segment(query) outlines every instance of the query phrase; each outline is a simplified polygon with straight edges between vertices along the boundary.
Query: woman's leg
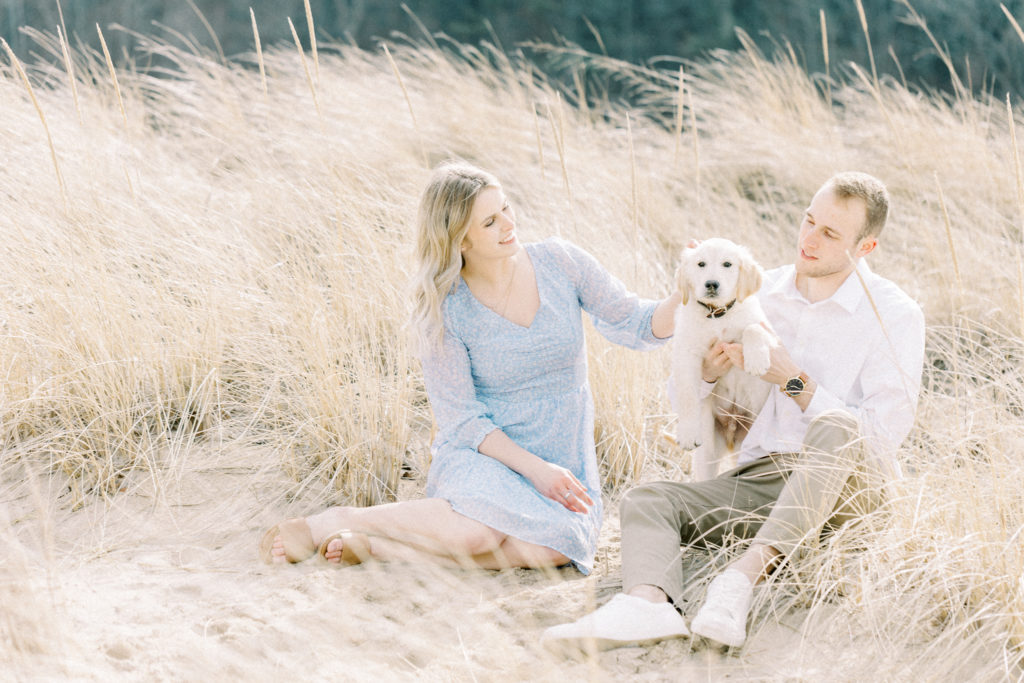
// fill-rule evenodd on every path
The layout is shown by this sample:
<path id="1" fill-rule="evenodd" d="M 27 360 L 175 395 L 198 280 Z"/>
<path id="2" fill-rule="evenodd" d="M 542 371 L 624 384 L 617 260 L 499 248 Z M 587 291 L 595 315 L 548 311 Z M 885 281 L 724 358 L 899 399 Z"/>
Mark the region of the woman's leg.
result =
<path id="1" fill-rule="evenodd" d="M 365 533 L 370 537 L 370 555 L 379 560 L 431 561 L 446 565 L 477 566 L 488 568 L 555 566 L 566 563 L 567 559 L 552 549 L 515 539 L 454 511 L 447 501 L 436 497 L 367 507 L 334 507 L 306 518 L 315 546 L 332 533 L 341 529 Z M 337 539 L 328 544 L 326 555 L 328 561 L 340 561 L 344 541 Z M 275 561 L 285 562 L 283 543 L 275 542 L 273 552 Z"/>
<path id="2" fill-rule="evenodd" d="M 498 550 L 473 557 L 472 561 L 475 566 L 486 569 L 501 569 L 515 567 L 520 567 L 537 569 L 558 567 L 569 563 L 569 559 L 560 553 L 549 547 L 533 544 L 511 536 L 506 536 Z"/>

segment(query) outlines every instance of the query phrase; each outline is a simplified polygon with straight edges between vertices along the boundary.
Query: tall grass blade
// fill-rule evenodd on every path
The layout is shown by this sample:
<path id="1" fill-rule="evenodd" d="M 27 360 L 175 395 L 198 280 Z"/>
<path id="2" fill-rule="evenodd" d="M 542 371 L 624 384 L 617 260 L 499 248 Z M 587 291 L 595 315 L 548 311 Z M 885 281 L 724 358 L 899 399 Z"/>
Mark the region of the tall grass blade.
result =
<path id="1" fill-rule="evenodd" d="M 678 168 L 679 159 L 682 142 L 682 132 L 685 103 L 685 77 L 684 68 L 680 65 L 678 80 L 677 96 L 675 101 L 674 122 L 673 128 L 674 136 L 673 168 Z"/>
<path id="2" fill-rule="evenodd" d="M 546 166 L 544 156 L 543 145 L 536 102 L 531 104 L 531 113 L 534 126 L 538 155 L 538 161 L 540 166 L 541 176 L 542 180 L 546 180 Z"/>
<path id="3" fill-rule="evenodd" d="M 873 54 L 873 49 L 867 20 L 862 0 L 855 0 L 858 14 L 863 34 L 864 34 L 868 53 L 872 76 L 872 80 L 876 89 L 880 89 L 880 85 L 875 60 Z"/>
<path id="4" fill-rule="evenodd" d="M 99 25 L 97 22 L 96 27 L 104 57 L 114 89 L 126 133 L 128 130 L 128 120 L 119 82 L 116 71 L 114 67 L 108 47 Z"/>
<path id="5" fill-rule="evenodd" d="M 316 86 L 310 73 L 304 51 L 293 23 L 289 16 L 288 22 L 291 33 L 299 55 L 300 59 L 313 100 L 318 117 L 322 121 L 322 115 Z"/>
<path id="6" fill-rule="evenodd" d="M 570 207 L 570 211 L 573 221 L 574 229 L 576 228 L 575 207 L 569 176 L 566 156 L 565 133 L 565 121 L 562 106 L 562 99 L 560 93 L 556 93 L 557 118 L 550 105 L 546 104 L 547 114 L 559 157 L 564 187 Z"/>
<path id="7" fill-rule="evenodd" d="M 832 106 L 831 79 L 830 70 L 830 59 L 828 41 L 828 36 L 825 12 L 823 8 L 819 10 L 820 28 L 822 43 L 822 49 L 825 68 L 826 102 L 829 109 L 831 110 Z"/>
<path id="8" fill-rule="evenodd" d="M 189 6 L 202 24 L 213 42 L 217 53 L 220 59 L 221 64 L 227 65 L 227 60 L 221 44 L 216 32 L 205 16 L 195 3 L 194 0 L 186 0 Z"/>
<path id="9" fill-rule="evenodd" d="M 634 283 L 639 282 L 640 262 L 640 234 L 639 217 L 640 203 L 638 183 L 638 176 L 632 126 L 630 114 L 626 112 L 626 124 L 629 149 L 629 153 L 631 188 L 631 210 L 630 215 L 631 219 L 634 260 Z"/>
<path id="10" fill-rule="evenodd" d="M 417 135 L 421 156 L 425 167 L 429 166 L 426 150 L 424 146 L 423 137 L 418 123 L 415 114 L 411 100 L 398 66 L 385 42 L 380 44 L 386 56 L 402 92 L 415 130 Z"/>
<path id="11" fill-rule="evenodd" d="M 963 281 L 961 275 L 959 264 L 952 234 L 951 224 L 942 188 L 936 171 L 933 175 L 944 223 L 946 235 L 951 257 L 957 289 L 961 297 L 964 295 Z"/>
<path id="12" fill-rule="evenodd" d="M 304 0 L 304 5 L 311 48 L 311 53 L 314 64 L 315 81 L 318 88 L 320 83 L 320 69 L 316 36 L 312 12 L 309 0 Z"/>
<path id="13" fill-rule="evenodd" d="M 65 210 L 69 208 L 65 184 L 58 160 L 53 139 L 45 115 L 22 65 L 4 38 L 0 38 L 0 42 L 21 80 L 37 112 L 46 136 L 57 181 Z"/>
<path id="14" fill-rule="evenodd" d="M 1021 239 L 1024 240 L 1024 170 L 1022 170 L 1021 153 L 1017 139 L 1014 115 L 1009 93 L 1006 94 L 1006 107 L 1010 137 L 1010 148 L 1013 158 L 1017 195 L 1017 201 L 1020 224 L 1021 235 Z"/>
<path id="15" fill-rule="evenodd" d="M 1003 12 L 1011 24 L 1021 41 L 1024 42 L 1024 30 L 1018 22 L 1003 3 L 999 3 Z"/>
<path id="16" fill-rule="evenodd" d="M 265 97 L 269 96 L 265 64 L 258 27 L 253 8 L 249 8 L 258 64 L 263 92 Z"/>
<path id="17" fill-rule="evenodd" d="M 77 84 L 74 72 L 73 64 L 70 56 L 66 37 L 61 27 L 58 27 L 58 39 L 59 39 L 68 82 L 72 95 L 77 115 L 79 120 L 79 124 L 84 126 L 84 120 L 78 95 Z"/>

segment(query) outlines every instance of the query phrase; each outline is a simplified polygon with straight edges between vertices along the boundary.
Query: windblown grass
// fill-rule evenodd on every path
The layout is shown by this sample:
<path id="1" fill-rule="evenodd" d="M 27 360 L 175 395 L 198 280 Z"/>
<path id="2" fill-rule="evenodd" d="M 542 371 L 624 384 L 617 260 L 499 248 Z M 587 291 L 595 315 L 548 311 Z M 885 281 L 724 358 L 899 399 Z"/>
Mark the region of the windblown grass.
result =
<path id="1" fill-rule="evenodd" d="M 685 66 L 684 88 L 676 65 L 664 72 L 552 45 L 535 49 L 551 70 L 572 73 L 565 90 L 520 54 L 510 57 L 488 46 L 392 44 L 387 54 L 320 42 L 310 67 L 301 45 L 266 46 L 232 61 L 141 36 L 139 45 L 165 66 L 159 74 L 125 64 L 111 72 L 107 56 L 36 33 L 40 57 L 21 56 L 32 91 L 9 60 L 0 69 L 0 206 L 0 376 L 0 490 L 12 516 L 0 521 L 0 649 L 19 658 L 59 646 L 41 636 L 53 621 L 21 606 L 50 589 L 21 579 L 51 564 L 32 518 L 44 526 L 100 499 L 178 491 L 181 478 L 234 451 L 259 452 L 262 465 L 241 464 L 251 488 L 283 469 L 292 485 L 267 505 L 286 497 L 312 509 L 329 502 L 366 505 L 395 499 L 404 468 L 420 478 L 428 465 L 429 410 L 404 327 L 415 203 L 432 163 L 459 156 L 493 170 L 505 182 L 527 241 L 561 234 L 589 250 L 632 289 L 652 298 L 668 293 L 677 254 L 687 239 L 722 235 L 746 244 L 768 268 L 790 260 L 800 211 L 823 179 L 840 169 L 861 169 L 885 179 L 894 197 L 895 215 L 871 264 L 923 302 L 929 327 L 928 366 L 916 430 L 901 454 L 908 472 L 886 522 L 839 534 L 812 559 L 776 580 L 789 589 L 759 594 L 760 625 L 779 617 L 831 654 L 853 642 L 860 657 L 834 657 L 840 678 L 1018 677 L 1024 643 L 1024 498 L 1021 255 L 1024 223 L 1017 197 L 1019 160 L 1004 99 L 922 92 L 850 67 L 839 81 L 809 76 L 789 52 L 770 58 L 752 48 Z M 664 390 L 666 354 L 624 352 L 592 334 L 588 346 L 601 463 L 610 499 L 635 480 L 685 473 L 686 455 L 667 451 L 658 434 L 670 423 Z M 797 649 L 782 663 L 757 653 L 769 630 L 754 626 L 747 663 L 770 677 L 792 669 L 813 676 L 810 651 Z M 1019 98 L 1010 105 L 1017 129 L 1024 130 Z M 230 501 L 250 494 L 221 492 Z"/>

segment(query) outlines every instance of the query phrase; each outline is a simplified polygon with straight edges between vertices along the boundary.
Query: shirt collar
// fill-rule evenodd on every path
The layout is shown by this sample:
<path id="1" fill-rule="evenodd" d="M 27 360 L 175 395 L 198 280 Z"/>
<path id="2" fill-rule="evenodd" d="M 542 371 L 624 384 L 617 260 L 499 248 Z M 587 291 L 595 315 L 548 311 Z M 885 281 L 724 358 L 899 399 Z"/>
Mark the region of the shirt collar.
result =
<path id="1" fill-rule="evenodd" d="M 847 278 L 831 297 L 817 303 L 833 302 L 849 312 L 853 312 L 859 306 L 865 295 L 864 287 L 855 273 L 851 272 Z M 792 264 L 785 267 L 785 275 L 778 280 L 776 284 L 769 288 L 769 292 L 781 295 L 787 298 L 807 302 L 806 298 L 798 290 L 795 283 L 795 268 Z M 873 273 L 864 258 L 858 260 L 857 270 L 866 283 L 871 281 Z"/>

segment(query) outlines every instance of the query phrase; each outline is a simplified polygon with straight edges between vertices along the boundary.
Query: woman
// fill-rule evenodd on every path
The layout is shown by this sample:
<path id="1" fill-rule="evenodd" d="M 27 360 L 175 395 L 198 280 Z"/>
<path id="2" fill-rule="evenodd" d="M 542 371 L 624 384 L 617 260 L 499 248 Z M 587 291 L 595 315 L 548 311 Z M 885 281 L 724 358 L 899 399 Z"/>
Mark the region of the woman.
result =
<path id="1" fill-rule="evenodd" d="M 522 246 L 516 236 L 514 214 L 496 177 L 462 162 L 439 166 L 422 196 L 418 219 L 417 254 L 419 262 L 413 323 L 419 339 L 426 389 L 438 426 L 424 499 L 362 508 L 336 507 L 303 519 L 288 520 L 268 531 L 260 551 L 266 561 L 298 562 L 318 552 L 330 562 L 353 564 L 367 558 L 422 560 L 488 568 L 561 566 L 570 562 L 586 574 L 592 567 L 602 516 L 601 493 L 593 436 L 593 404 L 588 385 L 581 309 L 593 315 L 597 329 L 612 341 L 635 348 L 653 348 L 672 334 L 677 294 L 660 302 L 638 300 L 583 250 L 560 239 Z"/>

